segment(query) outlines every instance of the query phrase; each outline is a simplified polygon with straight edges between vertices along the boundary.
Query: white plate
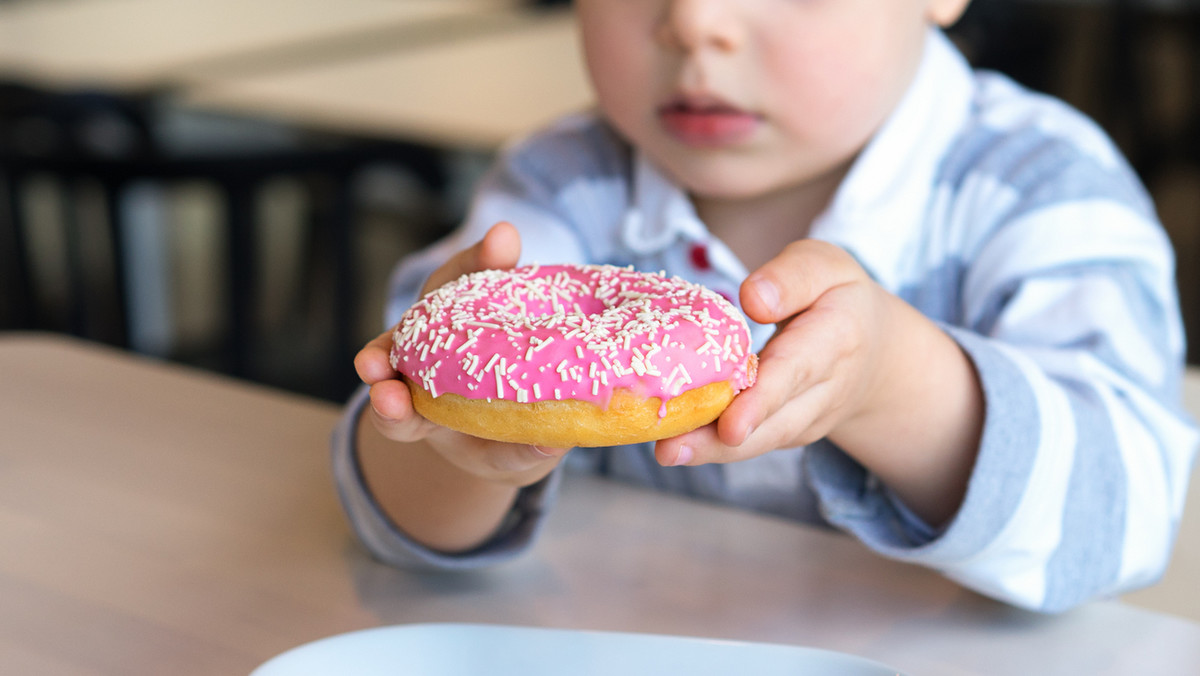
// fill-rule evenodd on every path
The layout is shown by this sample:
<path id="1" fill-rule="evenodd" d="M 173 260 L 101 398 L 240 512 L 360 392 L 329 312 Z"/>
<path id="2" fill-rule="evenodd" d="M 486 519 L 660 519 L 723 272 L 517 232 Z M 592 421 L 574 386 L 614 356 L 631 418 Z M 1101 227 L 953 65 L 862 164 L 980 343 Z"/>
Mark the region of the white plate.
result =
<path id="1" fill-rule="evenodd" d="M 809 674 L 827 676 L 898 676 L 898 671 L 868 660 L 835 652 L 801 647 L 654 635 L 464 624 L 415 624 L 376 628 L 329 637 L 292 649 L 259 666 L 250 676 L 481 676 L 537 676 L 567 674 L 574 676 L 662 676 L 667 673 L 694 676 L 745 674 L 760 676 Z"/>

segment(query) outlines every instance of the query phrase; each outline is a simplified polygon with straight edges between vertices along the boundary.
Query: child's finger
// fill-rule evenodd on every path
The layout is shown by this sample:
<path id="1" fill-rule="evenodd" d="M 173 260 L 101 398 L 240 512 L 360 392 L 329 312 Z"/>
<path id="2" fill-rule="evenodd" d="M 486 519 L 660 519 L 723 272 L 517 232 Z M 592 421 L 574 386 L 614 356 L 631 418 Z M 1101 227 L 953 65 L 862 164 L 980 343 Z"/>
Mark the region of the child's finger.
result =
<path id="1" fill-rule="evenodd" d="M 471 247 L 459 252 L 434 272 L 427 281 L 422 291 L 423 294 L 468 273 L 489 269 L 505 269 L 514 267 L 519 261 L 521 245 L 519 233 L 512 224 L 502 221 L 492 226 L 480 241 Z"/>
<path id="2" fill-rule="evenodd" d="M 701 464 L 710 461 L 703 459 L 713 456 L 711 449 L 715 447 L 721 448 L 732 457 L 739 453 L 739 449 L 723 444 L 717 435 L 715 422 L 682 435 L 657 441 L 655 445 L 655 459 L 660 465 L 668 467 Z M 701 449 L 698 458 L 697 449 Z"/>
<path id="3" fill-rule="evenodd" d="M 770 449 L 755 443 L 745 443 L 738 445 L 730 445 L 723 442 L 717 434 L 717 424 L 713 423 L 684 434 L 657 442 L 655 448 L 656 461 L 665 466 L 691 466 L 717 462 L 724 463 L 741 461 L 760 455 Z"/>
<path id="4" fill-rule="evenodd" d="M 365 384 L 372 385 L 382 381 L 396 378 L 397 374 L 390 364 L 389 356 L 392 343 L 392 331 L 388 330 L 372 340 L 357 353 L 354 359 L 354 365 L 357 375 Z"/>
<path id="5" fill-rule="evenodd" d="M 854 314 L 838 310 L 845 305 L 864 305 L 858 285 L 844 285 L 827 291 L 822 299 L 779 329 L 759 355 L 758 379 L 754 386 L 740 393 L 721 416 L 718 422 L 718 434 L 724 443 L 734 446 L 741 444 L 757 428 L 796 398 L 814 388 L 830 387 L 829 381 L 848 361 L 858 359 L 855 354 L 863 343 L 865 330 L 854 323 Z M 836 403 L 840 398 L 833 396 L 828 400 Z"/>
<path id="6" fill-rule="evenodd" d="M 825 375 L 830 358 L 813 338 L 815 317 L 804 314 L 780 330 L 759 355 L 758 379 L 752 387 L 738 394 L 717 421 L 717 433 L 722 442 L 730 446 L 740 446 L 763 421 L 780 409 L 791 399 L 818 383 Z"/>
<path id="7" fill-rule="evenodd" d="M 777 256 L 750 274 L 740 287 L 741 304 L 748 317 L 758 322 L 767 324 L 780 322 L 808 308 L 824 293 L 831 288 L 852 281 L 863 273 L 853 257 L 836 245 L 818 240 L 805 239 L 792 242 Z"/>
<path id="8" fill-rule="evenodd" d="M 527 486 L 547 475 L 570 449 L 541 447 L 524 444 L 498 442 L 468 435 L 435 425 L 426 432 L 425 441 L 447 461 L 472 475 L 492 481 L 517 486 Z"/>
<path id="9" fill-rule="evenodd" d="M 821 407 L 820 399 L 825 395 L 818 391 L 810 391 L 799 399 L 789 401 L 786 406 L 764 420 L 742 443 L 734 445 L 725 443 L 717 433 L 718 423 L 707 425 L 682 435 L 657 442 L 655 450 L 656 460 L 665 466 L 736 462 L 755 457 L 778 449 L 802 445 L 816 440 L 820 434 L 801 434 L 812 426 Z"/>
<path id="10" fill-rule="evenodd" d="M 498 480 L 515 480 L 520 484 L 525 484 L 528 478 L 526 474 L 533 472 L 542 475 L 545 469 L 555 464 L 571 449 L 565 448 L 538 447 L 532 445 L 496 442 L 463 436 L 469 443 L 459 442 L 458 448 L 462 449 L 472 443 L 477 447 L 469 451 L 474 457 L 471 461 L 476 467 L 477 472 L 486 467 L 485 473 Z"/>
<path id="11" fill-rule="evenodd" d="M 515 227 L 505 221 L 493 226 L 483 238 L 473 246 L 460 252 L 430 276 L 423 293 L 466 273 L 488 268 L 508 268 L 516 264 L 520 254 L 520 237 Z M 397 378 L 397 374 L 391 366 L 389 357 L 392 343 L 392 332 L 390 329 L 372 340 L 357 353 L 354 360 L 356 372 L 361 380 L 369 385 Z"/>
<path id="12" fill-rule="evenodd" d="M 807 260 L 814 261 L 827 254 L 832 259 L 812 267 L 825 269 L 813 275 L 837 283 L 831 286 L 801 289 L 789 297 L 794 302 L 808 303 L 803 310 L 781 325 L 759 356 L 758 383 L 737 397 L 722 417 L 721 436 L 727 443 L 737 443 L 747 435 L 746 429 L 751 429 L 795 396 L 832 378 L 839 381 L 834 389 L 841 394 L 829 400 L 836 405 L 847 405 L 848 392 L 861 392 L 861 384 L 882 343 L 891 339 L 891 332 L 880 328 L 882 319 L 890 314 L 884 301 L 888 296 L 873 284 L 849 254 L 831 245 L 816 243 L 825 251 Z M 803 275 L 784 271 L 797 286 L 803 286 Z M 818 295 L 799 300 L 808 290 Z"/>
<path id="13" fill-rule="evenodd" d="M 418 414 L 413 407 L 411 397 L 406 384 L 397 378 L 375 384 L 370 389 L 370 413 L 373 423 L 382 435 L 392 440 L 410 442 L 423 438 L 437 427 Z"/>

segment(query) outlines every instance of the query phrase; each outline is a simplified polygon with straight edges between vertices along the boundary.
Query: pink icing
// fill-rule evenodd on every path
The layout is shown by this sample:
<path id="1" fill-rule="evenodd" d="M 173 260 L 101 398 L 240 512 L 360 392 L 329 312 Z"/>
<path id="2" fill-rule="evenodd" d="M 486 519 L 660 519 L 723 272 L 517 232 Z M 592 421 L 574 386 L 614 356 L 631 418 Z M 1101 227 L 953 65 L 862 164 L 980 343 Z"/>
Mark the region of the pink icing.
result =
<path id="1" fill-rule="evenodd" d="M 392 367 L 417 382 L 434 397 L 451 392 L 470 399 L 504 399 L 522 403 L 561 399 L 585 400 L 606 408 L 615 387 L 627 388 L 643 396 L 660 398 L 665 416 L 665 402 L 683 391 L 730 379 L 736 393 L 754 383 L 749 330 L 739 311 L 719 294 L 685 280 L 604 265 L 532 265 L 509 271 L 490 270 L 465 275 L 425 296 L 406 312 L 393 332 Z"/>

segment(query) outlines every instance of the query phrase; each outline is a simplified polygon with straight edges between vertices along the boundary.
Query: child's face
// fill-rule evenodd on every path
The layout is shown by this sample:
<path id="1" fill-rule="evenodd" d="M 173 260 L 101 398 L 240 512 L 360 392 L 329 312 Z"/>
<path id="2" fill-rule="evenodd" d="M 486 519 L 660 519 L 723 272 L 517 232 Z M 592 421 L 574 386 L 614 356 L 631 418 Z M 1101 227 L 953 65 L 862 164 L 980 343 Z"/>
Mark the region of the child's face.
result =
<path id="1" fill-rule="evenodd" d="M 631 141 L 695 195 L 715 199 L 746 199 L 819 184 L 840 176 L 899 101 L 920 61 L 926 28 L 932 22 L 947 24 L 959 15 L 968 0 L 577 0 L 586 60 L 603 114 Z"/>

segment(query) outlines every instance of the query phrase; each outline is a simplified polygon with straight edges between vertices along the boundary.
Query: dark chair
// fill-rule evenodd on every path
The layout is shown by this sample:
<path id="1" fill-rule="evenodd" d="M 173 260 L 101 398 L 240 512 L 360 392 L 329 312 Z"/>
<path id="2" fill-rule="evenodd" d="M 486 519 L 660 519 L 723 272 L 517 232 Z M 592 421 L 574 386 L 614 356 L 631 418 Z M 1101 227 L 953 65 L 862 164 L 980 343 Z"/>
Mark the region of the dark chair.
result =
<path id="1" fill-rule="evenodd" d="M 230 146 L 182 153 L 165 145 L 155 132 L 156 101 L 91 94 L 45 92 L 15 83 L 0 87 L 0 200 L 0 328 L 58 330 L 131 349 L 132 317 L 128 300 L 128 269 L 138 261 L 125 260 L 125 231 L 119 204 L 130 185 L 146 182 L 166 186 L 185 181 L 202 181 L 216 187 L 223 203 L 226 250 L 225 330 L 208 365 L 236 376 L 255 378 L 262 336 L 255 336 L 257 266 L 262 257 L 256 235 L 258 196 L 264 184 L 287 176 L 306 185 L 309 208 L 304 230 L 311 267 L 321 269 L 330 289 L 329 316 L 312 319 L 311 325 L 330 327 L 328 350 L 302 369 L 313 375 L 306 391 L 336 399 L 348 393 L 355 379 L 349 362 L 358 342 L 353 330 L 358 310 L 354 276 L 355 177 L 366 167 L 382 163 L 402 166 L 436 194 L 447 182 L 437 150 L 405 144 L 301 134 L 292 143 L 258 146 L 236 143 Z M 30 262 L 30 224 L 25 217 L 25 192 L 31 180 L 51 178 L 61 188 L 67 297 L 65 307 L 53 307 L 39 292 Z M 88 190 L 102 194 L 105 249 L 111 259 L 106 280 L 87 275 L 83 256 L 85 244 L 79 217 Z"/>

